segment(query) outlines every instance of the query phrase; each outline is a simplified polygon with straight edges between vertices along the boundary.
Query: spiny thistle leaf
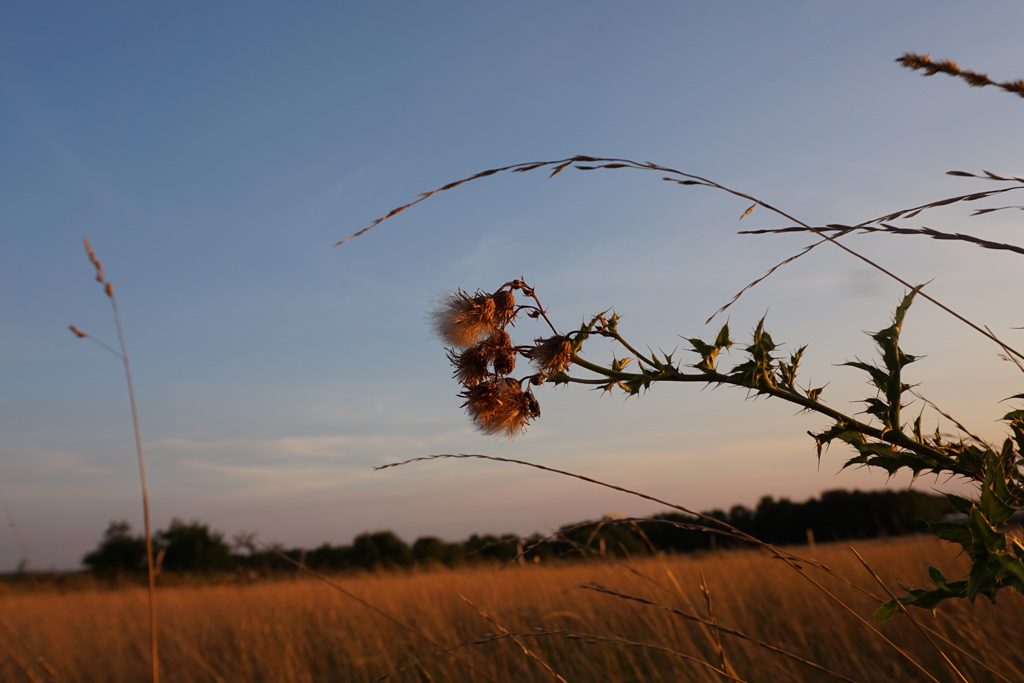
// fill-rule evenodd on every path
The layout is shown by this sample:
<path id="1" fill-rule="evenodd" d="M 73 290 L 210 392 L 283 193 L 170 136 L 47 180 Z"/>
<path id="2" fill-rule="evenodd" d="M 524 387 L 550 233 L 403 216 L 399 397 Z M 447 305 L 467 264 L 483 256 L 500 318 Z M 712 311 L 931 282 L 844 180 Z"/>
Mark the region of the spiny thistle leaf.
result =
<path id="1" fill-rule="evenodd" d="M 974 502 L 968 499 L 952 494 L 947 494 L 945 496 L 954 509 L 960 513 L 967 514 L 972 506 L 974 505 Z"/>
<path id="2" fill-rule="evenodd" d="M 715 346 L 724 349 L 729 349 L 733 346 L 729 336 L 729 326 L 727 321 L 722 327 L 719 332 L 714 343 Z M 1024 394 L 1018 397 L 1024 398 Z"/>
<path id="3" fill-rule="evenodd" d="M 708 372 L 712 372 L 716 371 L 716 365 L 718 356 L 722 350 L 729 350 L 732 346 L 732 342 L 729 337 L 729 330 L 727 322 L 720 330 L 714 342 L 709 344 L 698 338 L 689 338 L 688 340 L 693 348 L 693 351 L 701 356 L 701 361 L 694 365 L 695 368 Z"/>
<path id="4" fill-rule="evenodd" d="M 795 383 L 799 364 L 803 354 L 807 347 L 805 345 L 796 350 L 791 356 L 789 362 L 779 360 L 778 367 L 779 377 L 781 384 L 792 391 L 796 390 Z"/>
<path id="5" fill-rule="evenodd" d="M 761 318 L 754 331 L 751 345 L 743 350 L 750 356 L 750 360 L 736 366 L 729 375 L 740 380 L 746 386 L 755 390 L 760 390 L 764 388 L 774 388 L 776 384 L 774 368 L 775 360 L 771 353 L 777 348 L 770 334 L 764 327 L 765 318 Z"/>
<path id="6" fill-rule="evenodd" d="M 907 595 L 885 603 L 874 613 L 874 619 L 879 622 L 885 621 L 901 611 L 901 606 L 913 606 L 925 609 L 932 610 L 941 602 L 948 599 L 965 597 L 967 592 L 967 581 L 947 582 L 943 581 L 943 586 L 934 590 L 914 589 L 909 591 Z"/>
<path id="7" fill-rule="evenodd" d="M 972 542 L 972 536 L 966 524 L 960 524 L 952 522 L 934 522 L 929 524 L 928 528 L 934 535 L 942 539 L 959 544 L 966 550 L 970 549 Z"/>
<path id="8" fill-rule="evenodd" d="M 871 378 L 871 383 L 880 391 L 884 391 L 889 379 L 888 375 L 882 370 L 870 364 L 857 360 L 859 361 L 848 361 L 841 364 L 843 366 L 847 366 L 856 368 L 868 373 Z"/>
<path id="9" fill-rule="evenodd" d="M 902 426 L 900 420 L 902 405 L 902 394 L 911 387 L 901 381 L 902 368 L 917 358 L 903 352 L 899 345 L 899 339 L 904 318 L 915 297 L 924 285 L 919 285 L 906 294 L 896 309 L 890 326 L 870 335 L 878 347 L 881 355 L 882 367 L 868 364 L 858 360 L 844 363 L 844 365 L 860 369 L 868 373 L 881 397 L 866 399 L 868 407 L 867 412 L 877 418 L 882 424 L 883 435 L 890 432 L 902 432 Z"/>

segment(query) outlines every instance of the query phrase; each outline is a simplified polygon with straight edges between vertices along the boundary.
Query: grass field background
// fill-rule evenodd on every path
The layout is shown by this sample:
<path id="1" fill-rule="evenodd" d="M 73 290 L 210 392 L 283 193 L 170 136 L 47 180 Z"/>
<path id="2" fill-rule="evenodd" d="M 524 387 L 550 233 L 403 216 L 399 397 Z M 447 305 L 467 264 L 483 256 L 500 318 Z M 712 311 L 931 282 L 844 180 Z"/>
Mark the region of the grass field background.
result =
<path id="1" fill-rule="evenodd" d="M 480 639 L 499 631 L 481 612 L 511 632 L 558 631 L 623 638 L 658 648 L 557 635 L 522 637 L 520 642 L 567 681 L 715 681 L 728 679 L 671 651 L 697 657 L 722 667 L 710 629 L 664 610 L 581 589 L 580 584 L 595 583 L 707 618 L 706 600 L 700 589 L 701 573 L 707 580 L 715 620 L 725 626 L 755 637 L 858 681 L 927 680 L 888 646 L 790 568 L 757 550 L 604 562 L 588 562 L 332 577 L 339 585 L 401 621 L 408 629 L 370 610 L 315 577 L 246 583 L 235 580 L 164 587 L 159 593 L 161 656 L 166 681 L 368 681 L 393 671 L 394 681 L 549 681 L 558 679 L 508 639 L 468 645 L 448 655 L 430 654 L 440 647 Z M 143 681 L 149 673 L 146 595 L 144 588 L 93 586 L 60 589 L 46 586 L 0 588 L 0 681 Z M 1024 680 L 1024 599 L 1006 592 L 995 607 L 987 602 L 943 604 L 934 616 L 918 609 L 914 616 L 964 649 L 943 648 L 971 680 Z M 922 583 L 928 562 L 951 572 L 967 566 L 954 547 L 929 538 L 912 537 L 855 543 L 869 564 L 885 578 Z M 836 680 L 832 676 L 734 636 L 722 635 L 723 651 L 739 680 Z M 935 649 L 906 617 L 898 616 L 881 629 L 940 680 L 954 680 Z M 882 590 L 844 544 L 798 549 L 879 596 Z M 812 574 L 866 618 L 879 603 L 818 569 Z"/>

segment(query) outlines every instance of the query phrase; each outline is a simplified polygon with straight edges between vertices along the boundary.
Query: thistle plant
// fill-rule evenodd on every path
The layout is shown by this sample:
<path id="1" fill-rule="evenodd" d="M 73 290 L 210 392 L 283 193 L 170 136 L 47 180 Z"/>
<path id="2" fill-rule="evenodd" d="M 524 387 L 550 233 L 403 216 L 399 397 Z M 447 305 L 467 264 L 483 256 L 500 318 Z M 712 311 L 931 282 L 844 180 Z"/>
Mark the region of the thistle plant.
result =
<path id="1" fill-rule="evenodd" d="M 948 579 L 935 567 L 928 568 L 932 586 L 911 588 L 880 607 L 875 618 L 885 619 L 909 606 L 931 609 L 946 599 L 986 597 L 992 600 L 1006 587 L 1024 594 L 1024 539 L 1007 524 L 1013 514 L 1024 509 L 1024 407 L 1011 410 L 1002 417 L 1008 431 L 1003 443 L 992 446 L 918 393 L 903 377 L 904 369 L 918 358 L 903 349 L 899 340 L 908 311 L 917 298 L 927 301 L 996 345 L 997 352 L 1024 373 L 1024 355 L 981 324 L 843 243 L 842 238 L 855 232 L 924 237 L 1024 255 L 1023 247 L 906 223 L 933 209 L 986 199 L 1024 189 L 1024 177 L 950 170 L 949 175 L 991 183 L 988 188 L 892 212 L 854 224 L 811 225 L 761 199 L 702 176 L 650 162 L 580 155 L 556 160 L 528 162 L 489 169 L 446 184 L 388 212 L 338 244 L 359 236 L 436 194 L 492 175 L 547 170 L 551 178 L 565 171 L 632 170 L 657 173 L 664 182 L 713 189 L 749 203 L 745 216 L 758 207 L 784 220 L 789 225 L 745 234 L 813 233 L 818 239 L 742 288 L 707 320 L 707 324 L 774 272 L 828 242 L 903 286 L 905 292 L 888 325 L 870 335 L 878 352 L 875 361 L 852 360 L 843 364 L 866 373 L 875 393 L 865 398 L 860 418 L 829 405 L 823 398 L 824 387 L 804 383 L 799 373 L 806 345 L 784 355 L 761 318 L 735 362 L 724 363 L 722 352 L 735 348 L 728 322 L 711 338 L 689 337 L 690 355 L 684 359 L 631 342 L 620 328 L 620 317 L 610 309 L 589 317 L 578 328 L 562 332 L 553 324 L 534 289 L 521 278 L 506 282 L 490 293 L 458 291 L 449 295 L 434 317 L 436 331 L 449 347 L 447 351 L 469 418 L 483 433 L 516 436 L 541 415 L 537 393 L 546 385 L 584 385 L 636 397 L 658 382 L 684 382 L 741 388 L 749 394 L 785 401 L 827 419 L 827 425 L 811 434 L 819 461 L 827 447 L 839 441 L 853 451 L 842 467 L 865 466 L 883 470 L 889 475 L 905 472 L 960 479 L 971 486 L 974 496 L 947 495 L 960 517 L 930 526 L 935 536 L 960 545 L 971 564 L 966 577 Z M 973 86 L 991 85 L 1021 95 L 1020 81 L 1000 83 L 946 61 L 933 61 L 927 56 L 908 54 L 896 60 L 908 68 L 961 77 Z M 957 427 L 959 436 L 925 432 L 922 412 L 911 420 L 903 411 L 914 398 Z M 516 344 L 509 333 L 522 315 L 544 321 L 550 334 Z M 589 339 L 610 340 L 617 354 L 602 362 L 587 354 Z M 1000 206 L 977 209 L 973 215 L 1024 207 Z M 517 356 L 525 360 L 528 368 L 515 377 Z M 1024 392 L 1010 398 L 1024 401 Z"/>
<path id="2" fill-rule="evenodd" d="M 958 477 L 974 484 L 977 499 L 948 494 L 951 505 L 965 516 L 963 520 L 932 523 L 932 531 L 941 538 L 960 544 L 973 565 L 967 578 L 950 581 L 935 568 L 929 570 L 934 586 L 909 590 L 899 603 L 929 608 L 948 598 L 974 598 L 980 594 L 994 600 L 999 590 L 1010 586 L 1024 594 L 1024 541 L 1003 526 L 1014 512 L 1024 507 L 1024 410 L 1012 410 L 1003 417 L 1011 433 L 998 449 L 973 436 L 950 439 L 937 428 L 933 435 L 923 432 L 921 414 L 909 421 L 903 415 L 907 394 L 914 390 L 902 377 L 904 368 L 917 359 L 899 346 L 904 319 L 920 288 L 911 289 L 898 305 L 888 326 L 870 335 L 879 355 L 874 363 L 855 360 L 843 364 L 864 371 L 877 392 L 864 400 L 866 421 L 829 406 L 822 398 L 824 387 L 800 383 L 799 370 L 806 345 L 784 356 L 762 320 L 757 323 L 749 343 L 740 349 L 740 360 L 726 367 L 721 354 L 735 347 L 727 322 L 712 339 L 688 338 L 692 356 L 685 361 L 665 352 L 639 352 L 620 329 L 620 316 L 606 311 L 595 315 L 575 330 L 535 339 L 531 344 L 513 345 L 505 330 L 520 313 L 547 319 L 534 290 L 519 279 L 503 285 L 494 295 L 477 294 L 478 302 L 516 288 L 529 294 L 535 303 L 517 308 L 501 327 L 471 347 L 447 351 L 456 377 L 463 387 L 464 406 L 477 427 L 486 434 L 516 435 L 541 413 L 535 390 L 542 385 L 585 385 L 629 396 L 639 395 L 658 382 L 685 382 L 744 388 L 751 395 L 783 400 L 830 419 L 830 426 L 811 433 L 820 460 L 824 449 L 838 440 L 855 451 L 842 468 L 860 465 L 882 469 L 891 475 L 903 471 Z M 463 315 L 458 303 L 469 296 L 460 292 L 435 314 L 438 330 L 450 330 L 445 339 L 468 339 L 477 321 Z M 493 340 L 496 332 L 501 332 L 501 353 L 514 353 L 532 364 L 531 371 L 518 378 L 510 377 L 514 362 L 497 368 Z M 621 352 L 606 362 L 592 360 L 584 354 L 592 337 L 610 340 Z M 878 610 L 879 619 L 893 615 L 899 608 L 894 600 Z"/>

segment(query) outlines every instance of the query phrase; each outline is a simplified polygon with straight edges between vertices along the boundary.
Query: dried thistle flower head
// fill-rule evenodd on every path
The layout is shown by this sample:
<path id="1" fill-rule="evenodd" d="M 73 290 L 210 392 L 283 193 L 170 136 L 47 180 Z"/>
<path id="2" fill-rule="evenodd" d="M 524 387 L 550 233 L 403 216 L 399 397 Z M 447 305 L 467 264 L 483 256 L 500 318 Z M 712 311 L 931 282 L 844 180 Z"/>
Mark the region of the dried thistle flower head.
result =
<path id="1" fill-rule="evenodd" d="M 492 296 L 495 303 L 495 319 L 498 326 L 503 328 L 507 325 L 514 319 L 516 310 L 515 308 L 516 302 L 514 292 L 510 289 L 501 289 Z"/>
<path id="2" fill-rule="evenodd" d="M 466 400 L 463 404 L 478 429 L 487 434 L 504 434 L 512 438 L 523 430 L 530 421 L 540 415 L 540 409 L 535 397 L 530 393 L 523 391 L 518 381 L 510 378 L 501 378 L 485 381 L 468 388 L 459 395 Z"/>
<path id="3" fill-rule="evenodd" d="M 515 351 L 508 333 L 498 328 L 485 339 L 477 344 L 460 352 L 448 349 L 448 359 L 455 368 L 454 377 L 465 386 L 473 386 L 485 380 L 492 374 L 489 368 L 493 368 L 493 374 L 508 375 L 515 369 Z"/>
<path id="4" fill-rule="evenodd" d="M 498 329 L 480 344 L 483 349 L 489 362 L 493 368 L 494 372 L 499 375 L 508 375 L 515 369 L 515 350 L 509 335 L 504 329 Z"/>
<path id="5" fill-rule="evenodd" d="M 493 296 L 483 293 L 470 294 L 461 289 L 448 295 L 443 303 L 433 314 L 435 329 L 445 342 L 455 347 L 464 348 L 474 345 L 482 338 L 500 327 L 496 313 L 496 304 Z"/>
<path id="6" fill-rule="evenodd" d="M 572 342 L 567 336 L 555 336 L 535 340 L 535 345 L 526 351 L 526 355 L 541 372 L 551 375 L 564 371 L 571 363 L 573 356 Z"/>
<path id="7" fill-rule="evenodd" d="M 461 352 L 451 349 L 447 350 L 448 360 L 455 369 L 453 376 L 462 384 L 467 387 L 475 386 L 489 377 L 488 362 L 485 352 L 479 344 Z"/>
<path id="8" fill-rule="evenodd" d="M 516 354 L 514 349 L 510 345 L 496 349 L 492 361 L 494 372 L 499 375 L 506 375 L 510 374 L 514 371 L 516 362 Z"/>

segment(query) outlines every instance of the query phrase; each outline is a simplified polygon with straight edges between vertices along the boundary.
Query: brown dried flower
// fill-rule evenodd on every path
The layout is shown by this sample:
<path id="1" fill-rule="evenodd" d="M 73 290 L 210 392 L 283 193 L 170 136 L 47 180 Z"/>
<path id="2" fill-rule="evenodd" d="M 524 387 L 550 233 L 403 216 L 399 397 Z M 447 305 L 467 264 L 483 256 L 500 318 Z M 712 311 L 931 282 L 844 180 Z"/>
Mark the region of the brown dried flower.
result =
<path id="1" fill-rule="evenodd" d="M 462 384 L 468 387 L 476 385 L 483 381 L 489 376 L 487 356 L 479 344 L 460 352 L 449 348 L 447 352 L 448 359 L 455 369 L 453 376 Z"/>
<path id="2" fill-rule="evenodd" d="M 495 320 L 498 326 L 503 328 L 513 320 L 516 312 L 515 308 L 516 302 L 514 291 L 502 289 L 497 292 L 492 296 L 495 304 Z"/>
<path id="3" fill-rule="evenodd" d="M 493 374 L 506 375 L 511 373 L 515 366 L 515 350 L 509 336 L 504 330 L 498 329 L 481 342 L 463 351 L 448 350 L 448 358 L 455 369 L 454 377 L 466 386 L 472 386 L 480 383 L 490 376 L 489 368 L 493 368 Z"/>
<path id="4" fill-rule="evenodd" d="M 525 355 L 532 360 L 537 368 L 542 372 L 551 375 L 564 371 L 571 363 L 573 356 L 572 340 L 564 336 L 554 336 L 547 338 L 536 339 L 534 346 L 527 350 Z"/>
<path id="5" fill-rule="evenodd" d="M 433 313 L 435 329 L 445 342 L 459 348 L 464 348 L 474 345 L 482 338 L 500 327 L 496 313 L 496 304 L 493 296 L 483 293 L 469 294 L 461 289 L 448 295 L 442 305 Z"/>
<path id="6" fill-rule="evenodd" d="M 466 400 L 463 404 L 478 429 L 487 434 L 498 434 L 503 433 L 510 437 L 514 436 L 523 430 L 530 421 L 540 415 L 540 409 L 535 397 L 530 393 L 523 391 L 518 381 L 510 378 L 501 378 L 485 381 L 468 388 L 459 395 Z"/>
<path id="7" fill-rule="evenodd" d="M 85 338 L 89 335 L 73 324 L 68 326 L 70 332 L 79 338 Z"/>
<path id="8" fill-rule="evenodd" d="M 510 374 L 514 371 L 516 362 L 516 354 L 514 349 L 510 346 L 502 347 L 496 349 L 492 361 L 494 372 L 499 375 L 506 375 Z"/>

